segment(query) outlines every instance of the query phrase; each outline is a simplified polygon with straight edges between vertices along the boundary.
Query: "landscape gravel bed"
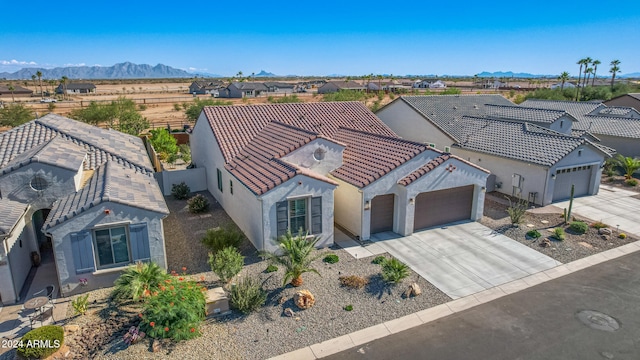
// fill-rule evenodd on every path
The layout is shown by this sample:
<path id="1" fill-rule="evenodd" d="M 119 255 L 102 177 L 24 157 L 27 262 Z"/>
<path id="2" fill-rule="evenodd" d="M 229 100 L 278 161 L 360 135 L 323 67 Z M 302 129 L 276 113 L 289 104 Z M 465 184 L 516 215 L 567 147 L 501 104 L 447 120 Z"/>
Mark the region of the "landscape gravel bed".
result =
<path id="1" fill-rule="evenodd" d="M 608 240 L 604 240 L 595 228 L 590 227 L 585 234 L 579 235 L 572 232 L 564 222 L 561 213 L 538 213 L 526 212 L 523 222 L 516 227 L 511 225 L 510 219 L 506 211 L 507 206 L 487 199 L 485 203 L 484 217 L 480 222 L 484 225 L 554 259 L 563 263 L 567 263 L 576 260 L 607 250 L 639 240 L 631 236 L 621 239 L 617 237 L 616 228 L 613 226 L 613 234 Z M 551 236 L 555 227 L 561 227 L 565 229 L 566 237 L 565 241 L 559 241 Z M 531 230 L 538 230 L 541 235 L 537 240 L 527 236 L 527 232 Z M 541 241 L 548 238 L 552 246 L 542 248 Z M 576 217 L 576 220 L 584 220 L 589 224 L 587 220 Z"/>

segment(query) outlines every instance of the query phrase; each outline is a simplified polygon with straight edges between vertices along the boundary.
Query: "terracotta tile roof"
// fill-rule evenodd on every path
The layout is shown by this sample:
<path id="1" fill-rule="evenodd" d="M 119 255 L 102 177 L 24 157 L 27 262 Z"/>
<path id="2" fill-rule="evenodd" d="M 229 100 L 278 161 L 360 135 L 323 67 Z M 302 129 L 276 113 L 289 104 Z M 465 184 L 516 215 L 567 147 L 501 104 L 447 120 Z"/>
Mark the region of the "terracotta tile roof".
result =
<path id="1" fill-rule="evenodd" d="M 388 126 L 383 123 L 360 102 L 324 102 L 319 103 L 264 104 L 260 105 L 232 106 L 219 106 L 205 107 L 203 111 L 221 149 L 226 162 L 230 162 L 269 122 L 276 121 L 310 131 L 331 139 L 336 131 L 341 127 L 354 129 L 372 133 L 395 137 L 396 135 Z"/>
<path id="2" fill-rule="evenodd" d="M 335 133 L 333 138 L 347 146 L 343 154 L 343 165 L 330 173 L 335 177 L 361 188 L 366 186 L 426 150 L 436 151 L 423 144 L 409 141 L 393 136 L 380 135 L 352 129 L 342 128 Z"/>
<path id="3" fill-rule="evenodd" d="M 451 154 L 443 154 L 430 161 L 426 164 L 405 177 L 398 181 L 398 185 L 399 184 L 406 186 L 413 182 L 437 167 L 443 163 L 450 158 L 451 158 Z"/>

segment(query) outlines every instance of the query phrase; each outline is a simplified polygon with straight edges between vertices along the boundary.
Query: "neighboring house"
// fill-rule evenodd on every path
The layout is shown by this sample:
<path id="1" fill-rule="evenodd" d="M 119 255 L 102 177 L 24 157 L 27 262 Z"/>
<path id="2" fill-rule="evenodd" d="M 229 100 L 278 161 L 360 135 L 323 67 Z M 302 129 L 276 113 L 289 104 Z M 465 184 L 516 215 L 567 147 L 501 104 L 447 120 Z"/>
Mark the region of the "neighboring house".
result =
<path id="1" fill-rule="evenodd" d="M 602 145 L 615 149 L 617 153 L 630 157 L 640 156 L 640 114 L 636 109 L 625 107 L 608 107 L 603 103 L 596 101 L 579 102 L 569 101 L 541 100 L 527 100 L 520 105 L 522 106 L 565 111 L 573 116 L 576 120 L 573 125 L 573 129 L 583 131 L 587 131 L 597 137 Z"/>
<path id="2" fill-rule="evenodd" d="M 430 89 L 437 89 L 446 88 L 446 84 L 440 80 L 437 80 L 437 81 L 430 83 L 429 86 Z"/>
<path id="3" fill-rule="evenodd" d="M 96 86 L 91 83 L 72 83 L 62 84 L 62 83 L 55 89 L 55 93 L 59 94 L 63 94 L 65 90 L 67 94 L 79 94 L 96 93 Z"/>
<path id="4" fill-rule="evenodd" d="M 487 187 L 488 192 L 494 190 L 510 195 L 523 197 L 537 204 L 545 205 L 568 198 L 574 183 L 576 196 L 595 194 L 598 192 L 602 165 L 605 159 L 611 155 L 612 150 L 597 144 L 586 137 L 572 136 L 571 127 L 575 120 L 570 114 L 560 111 L 518 107 L 499 95 L 456 95 L 452 96 L 404 96 L 397 99 L 375 114 L 401 137 L 443 149 L 491 171 Z"/>
<path id="5" fill-rule="evenodd" d="M 366 87 L 356 82 L 352 81 L 329 81 L 323 85 L 318 88 L 318 94 L 322 94 L 333 93 L 340 91 L 362 91 L 366 90 Z"/>
<path id="6" fill-rule="evenodd" d="M 567 89 L 576 88 L 576 85 L 570 82 L 565 82 L 564 85 L 564 87 L 562 83 L 556 83 L 551 85 L 550 88 L 553 89 L 558 89 L 562 88 L 563 89 Z"/>
<path id="7" fill-rule="evenodd" d="M 319 247 L 333 244 L 334 222 L 361 239 L 367 240 L 373 232 L 393 231 L 405 236 L 418 229 L 466 219 L 476 220 L 482 217 L 487 171 L 452 155 L 446 154 L 422 144 L 400 139 L 360 102 L 333 102 L 326 103 L 275 104 L 227 107 L 205 107 L 196 124 L 190 138 L 193 164 L 206 168 L 208 189 L 259 250 L 273 250 L 276 246 L 275 240 L 289 229 L 295 234 L 300 229 L 320 238 Z"/>
<path id="8" fill-rule="evenodd" d="M 197 80 L 192 82 L 192 83 L 189 87 L 189 93 L 194 94 L 206 94 L 217 95 L 220 88 L 222 88 L 224 84 L 221 80 Z"/>
<path id="9" fill-rule="evenodd" d="M 225 88 L 221 88 L 219 91 L 219 97 L 224 98 L 243 98 L 256 97 L 260 96 L 268 91 L 267 87 L 263 83 L 255 82 L 234 82 L 229 85 Z"/>
<path id="10" fill-rule="evenodd" d="M 405 85 L 400 82 L 396 80 L 397 81 L 392 81 L 387 83 L 383 86 L 383 90 L 396 93 L 400 92 L 405 91 L 411 90 L 411 86 Z"/>
<path id="11" fill-rule="evenodd" d="M 634 108 L 636 111 L 640 111 L 640 93 L 628 93 L 611 99 L 604 102 L 605 105 L 608 106 L 627 107 Z"/>
<path id="12" fill-rule="evenodd" d="M 365 86 L 366 90 L 369 91 L 378 91 L 382 90 L 380 86 L 377 83 L 373 82 L 368 82 Z"/>
<path id="13" fill-rule="evenodd" d="M 296 87 L 296 85 L 291 83 L 275 82 L 264 82 L 265 87 L 267 88 L 267 92 L 272 93 L 288 94 L 292 94 L 294 91 Z"/>
<path id="14" fill-rule="evenodd" d="M 162 220 L 169 213 L 162 194 L 154 177 L 151 163 L 140 138 L 115 131 L 103 129 L 53 114 L 49 114 L 0 134 L 0 279 L 0 295 L 2 303 L 7 304 L 23 300 L 19 294 L 29 286 L 26 280 L 32 266 L 31 253 L 38 254 L 40 258 L 54 258 L 57 282 L 55 285 L 63 296 L 112 285 L 122 269 L 135 262 L 152 260 L 166 269 L 166 259 Z M 89 280 L 86 287 L 79 287 L 79 277 Z"/>
<path id="15" fill-rule="evenodd" d="M 428 89 L 431 84 L 431 81 L 425 80 L 418 80 L 414 83 L 413 87 L 416 88 L 421 88 Z"/>
<path id="16" fill-rule="evenodd" d="M 17 85 L 13 85 L 14 89 L 13 91 L 9 90 L 9 86 L 4 85 L 0 85 L 0 96 L 8 97 L 15 96 L 31 96 L 33 93 L 33 91 L 23 87 Z"/>

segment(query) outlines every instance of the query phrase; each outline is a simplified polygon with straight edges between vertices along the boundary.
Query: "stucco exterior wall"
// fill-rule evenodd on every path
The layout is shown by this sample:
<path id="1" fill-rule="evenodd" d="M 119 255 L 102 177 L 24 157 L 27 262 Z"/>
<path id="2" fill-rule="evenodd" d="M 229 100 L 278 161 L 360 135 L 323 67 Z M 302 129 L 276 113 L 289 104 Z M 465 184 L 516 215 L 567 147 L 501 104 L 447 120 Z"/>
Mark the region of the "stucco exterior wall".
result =
<path id="1" fill-rule="evenodd" d="M 599 191 L 599 187 L 602 174 L 602 166 L 605 160 L 605 155 L 601 152 L 596 150 L 591 146 L 584 145 L 574 150 L 553 166 L 549 172 L 550 176 L 555 173 L 557 169 L 569 168 L 577 166 L 584 166 L 593 165 L 589 185 L 589 195 L 596 195 Z M 550 177 L 549 182 L 548 203 L 551 203 L 554 189 L 554 181 Z"/>
<path id="2" fill-rule="evenodd" d="M 155 173 L 154 176 L 158 176 L 162 178 L 159 184 L 162 184 L 161 189 L 164 195 L 171 195 L 172 186 L 175 184 L 179 184 L 184 181 L 189 187 L 192 192 L 202 191 L 207 190 L 207 183 L 206 168 L 193 168 L 189 169 L 170 171 L 163 171 L 159 173 Z"/>
<path id="3" fill-rule="evenodd" d="M 562 116 L 554 122 L 549 125 L 548 128 L 555 131 L 566 134 L 570 134 L 572 129 L 573 121 L 571 120 L 566 116 Z"/>
<path id="4" fill-rule="evenodd" d="M 119 268 L 95 271 L 91 273 L 76 274 L 70 234 L 84 230 L 91 230 L 97 226 L 110 224 L 114 226 L 147 223 L 151 259 L 163 268 L 167 266 L 165 250 L 165 245 L 162 221 L 164 215 L 115 203 L 105 202 L 49 230 L 52 237 L 53 248 L 59 280 L 60 289 L 64 296 L 105 287 L 113 286 L 113 282 L 124 268 Z M 88 278 L 88 284 L 85 288 L 79 286 L 79 278 Z M 106 208 L 110 210 L 110 214 L 105 213 Z"/>
<path id="5" fill-rule="evenodd" d="M 600 144 L 613 148 L 617 151 L 618 154 L 629 157 L 640 157 L 640 138 L 626 138 L 613 136 L 594 133 L 595 136 L 601 140 Z"/>
<path id="6" fill-rule="evenodd" d="M 379 118 L 399 136 L 407 140 L 428 144 L 433 143 L 437 149 L 444 150 L 445 146 L 450 146 L 454 141 L 436 126 L 419 114 L 411 107 L 399 98 L 399 99 L 393 102 L 376 112 L 376 116 Z"/>
<path id="7" fill-rule="evenodd" d="M 3 241 L 3 245 L 0 248 L 0 252 L 4 261 L 0 262 L 0 295 L 3 304 L 12 304 L 19 300 L 19 294 L 31 268 L 31 262 L 30 255 L 31 251 L 35 251 L 33 242 L 28 239 L 29 234 L 26 230 L 27 223 L 24 217 L 17 222 L 17 223 L 11 235 Z"/>
<path id="8" fill-rule="evenodd" d="M 333 170 L 343 165 L 343 151 L 345 147 L 325 139 L 319 138 L 305 145 L 281 158 L 281 160 L 309 169 L 319 174 L 326 175 Z M 317 149 L 321 149 L 325 151 L 324 155 L 324 159 L 320 160 L 315 159 L 314 153 Z"/>
<path id="9" fill-rule="evenodd" d="M 339 183 L 339 184 L 334 193 L 334 202 L 335 206 L 334 215 L 334 221 L 355 235 L 362 236 L 362 216 L 364 203 L 362 197 L 362 192 L 356 187 L 341 180 L 332 177 L 332 179 Z"/>

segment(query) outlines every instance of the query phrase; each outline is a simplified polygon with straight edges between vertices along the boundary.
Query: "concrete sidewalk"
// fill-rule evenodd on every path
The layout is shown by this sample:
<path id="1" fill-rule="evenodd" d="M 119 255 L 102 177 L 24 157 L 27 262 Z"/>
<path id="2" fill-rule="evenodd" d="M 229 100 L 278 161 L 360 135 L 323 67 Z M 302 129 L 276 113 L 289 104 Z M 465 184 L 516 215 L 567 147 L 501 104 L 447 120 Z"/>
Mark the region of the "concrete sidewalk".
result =
<path id="1" fill-rule="evenodd" d="M 294 351 L 271 358 L 275 360 L 283 360 L 287 359 L 296 360 L 316 359 L 331 355 L 369 342 L 408 329 L 472 308 L 476 306 L 566 275 L 609 260 L 640 251 L 640 241 L 609 250 L 543 271 L 508 283 L 431 308 L 400 318 L 386 322 Z"/>

